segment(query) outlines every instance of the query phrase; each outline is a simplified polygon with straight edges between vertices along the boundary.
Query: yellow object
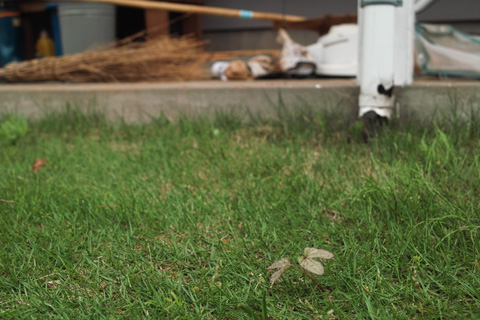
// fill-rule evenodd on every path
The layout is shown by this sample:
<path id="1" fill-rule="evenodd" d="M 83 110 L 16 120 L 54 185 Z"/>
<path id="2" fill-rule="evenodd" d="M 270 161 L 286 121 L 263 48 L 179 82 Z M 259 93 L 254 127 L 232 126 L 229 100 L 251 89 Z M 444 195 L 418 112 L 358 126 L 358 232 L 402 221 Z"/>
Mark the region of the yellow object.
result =
<path id="1" fill-rule="evenodd" d="M 50 38 L 45 30 L 44 29 L 41 33 L 39 38 L 36 44 L 36 53 L 38 57 L 48 57 L 55 56 L 55 48 L 53 40 Z"/>

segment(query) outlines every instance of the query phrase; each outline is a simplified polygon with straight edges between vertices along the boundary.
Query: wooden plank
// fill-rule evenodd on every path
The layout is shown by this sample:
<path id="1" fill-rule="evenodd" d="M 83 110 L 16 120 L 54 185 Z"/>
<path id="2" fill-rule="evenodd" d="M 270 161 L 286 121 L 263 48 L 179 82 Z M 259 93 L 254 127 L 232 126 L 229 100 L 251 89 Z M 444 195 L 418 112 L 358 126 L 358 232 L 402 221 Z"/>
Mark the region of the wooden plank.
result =
<path id="1" fill-rule="evenodd" d="M 186 34 L 192 34 L 198 39 L 202 39 L 203 34 L 201 26 L 201 20 L 200 15 L 196 14 L 193 14 L 182 21 L 182 25 L 183 33 Z"/>
<path id="2" fill-rule="evenodd" d="M 26 2 L 20 2 L 19 5 L 19 11 L 25 13 L 41 12 L 45 11 L 45 7 L 46 3 L 45 1 L 30 1 Z"/>
<path id="3" fill-rule="evenodd" d="M 239 50 L 227 51 L 209 52 L 209 61 L 227 60 L 234 59 L 241 57 L 245 57 L 259 55 L 263 55 L 280 56 L 282 50 L 276 49 L 257 49 L 253 50 Z"/>
<path id="4" fill-rule="evenodd" d="M 169 35 L 169 15 L 168 11 L 162 10 L 145 10 L 145 26 L 148 38 L 154 38 L 158 36 L 165 35 Z"/>

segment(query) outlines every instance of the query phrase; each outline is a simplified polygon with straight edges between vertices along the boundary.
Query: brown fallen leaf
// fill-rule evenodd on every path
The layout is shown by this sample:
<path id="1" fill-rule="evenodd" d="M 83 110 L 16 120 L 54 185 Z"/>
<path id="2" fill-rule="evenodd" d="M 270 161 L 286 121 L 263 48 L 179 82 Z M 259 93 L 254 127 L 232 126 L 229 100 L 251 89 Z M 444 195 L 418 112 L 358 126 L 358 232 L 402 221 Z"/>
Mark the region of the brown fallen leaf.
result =
<path id="1" fill-rule="evenodd" d="M 57 287 L 57 286 L 61 284 L 61 281 L 59 280 L 55 280 L 53 281 L 47 281 L 46 284 L 48 288 L 52 288 L 53 289 Z"/>
<path id="2" fill-rule="evenodd" d="M 46 164 L 47 160 L 42 158 L 38 158 L 40 159 L 36 159 L 33 165 L 33 170 L 32 168 L 33 173 L 35 173 L 41 169 L 42 169 L 45 164 Z"/>

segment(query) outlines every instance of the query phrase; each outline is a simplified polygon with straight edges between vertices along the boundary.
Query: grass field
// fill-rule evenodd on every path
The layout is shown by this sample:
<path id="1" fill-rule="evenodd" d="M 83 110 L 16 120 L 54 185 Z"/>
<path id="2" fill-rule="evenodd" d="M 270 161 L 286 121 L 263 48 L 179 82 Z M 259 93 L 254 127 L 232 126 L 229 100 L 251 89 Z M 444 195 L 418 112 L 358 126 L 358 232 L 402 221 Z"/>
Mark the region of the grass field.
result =
<path id="1" fill-rule="evenodd" d="M 393 124 L 365 143 L 361 134 L 361 125 L 324 114 L 313 113 L 286 116 L 280 121 L 256 121 L 243 125 L 235 116 L 219 115 L 213 120 L 181 120 L 174 124 L 160 118 L 147 125 L 110 125 L 99 115 L 84 116 L 70 109 L 64 113 L 29 122 L 26 136 L 1 141 L 0 168 L 0 318 L 129 319 L 249 319 L 248 308 L 260 314 L 264 305 L 269 319 L 447 319 L 480 318 L 480 125 L 477 117 L 429 123 Z M 288 256 L 292 262 L 309 246 L 330 250 L 336 258 L 324 261 L 325 275 L 317 277 L 326 291 L 320 290 L 311 279 L 290 269 L 273 287 L 269 282 L 270 272 L 265 269 L 278 258 Z M 32 165 L 37 158 L 46 158 L 46 164 L 33 174 Z"/>

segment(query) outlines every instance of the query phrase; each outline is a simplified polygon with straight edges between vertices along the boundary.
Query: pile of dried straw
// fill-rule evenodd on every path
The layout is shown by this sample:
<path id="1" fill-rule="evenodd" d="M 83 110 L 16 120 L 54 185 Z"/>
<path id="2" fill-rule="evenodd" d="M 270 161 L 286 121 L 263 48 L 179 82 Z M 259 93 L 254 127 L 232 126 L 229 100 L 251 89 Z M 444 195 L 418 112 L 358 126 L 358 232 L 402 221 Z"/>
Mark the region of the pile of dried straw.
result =
<path id="1" fill-rule="evenodd" d="M 127 82 L 150 81 L 178 81 L 202 79 L 206 77 L 205 72 L 202 68 L 207 55 L 201 49 L 202 43 L 190 37 L 172 38 L 165 36 L 141 42 L 128 41 L 118 42 L 115 46 L 98 51 L 91 51 L 60 57 L 54 57 L 38 59 L 17 63 L 10 63 L 4 68 L 0 70 L 0 79 L 5 79 L 10 82 L 64 81 L 77 82 Z"/>

